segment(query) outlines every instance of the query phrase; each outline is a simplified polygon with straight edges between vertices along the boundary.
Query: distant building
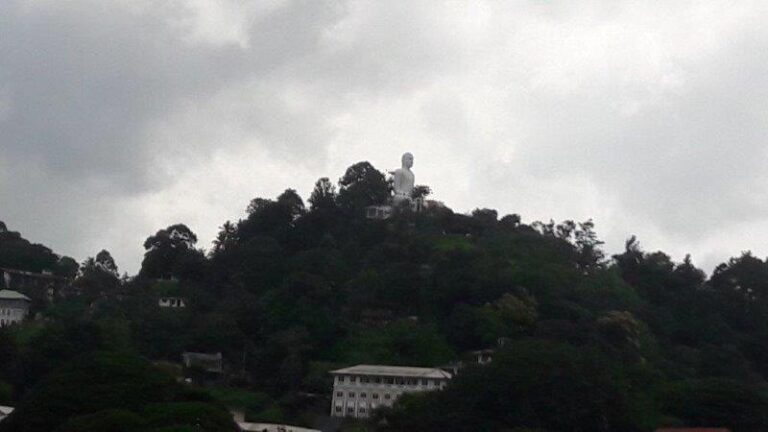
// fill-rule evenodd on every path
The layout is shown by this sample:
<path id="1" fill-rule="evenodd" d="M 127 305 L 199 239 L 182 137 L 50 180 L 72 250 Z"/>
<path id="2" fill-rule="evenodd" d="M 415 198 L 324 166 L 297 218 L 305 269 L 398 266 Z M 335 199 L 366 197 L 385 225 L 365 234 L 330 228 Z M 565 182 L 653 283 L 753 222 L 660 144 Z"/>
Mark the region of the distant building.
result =
<path id="1" fill-rule="evenodd" d="M 179 297 L 160 297 L 158 301 L 158 305 L 162 308 L 186 308 L 186 299 Z"/>
<path id="2" fill-rule="evenodd" d="M 485 365 L 491 363 L 496 351 L 493 349 L 486 349 L 484 350 L 480 350 L 471 352 L 473 362 L 480 365 Z"/>
<path id="3" fill-rule="evenodd" d="M 233 411 L 233 417 L 240 431 L 247 432 L 321 432 L 320 430 L 312 429 L 289 425 L 282 424 L 262 423 L 258 423 L 246 422 L 244 419 L 244 413 L 241 411 Z"/>
<path id="4" fill-rule="evenodd" d="M 373 205 L 366 207 L 366 218 L 371 219 L 379 220 L 383 220 L 391 218 L 393 214 L 393 207 L 389 205 Z"/>
<path id="5" fill-rule="evenodd" d="M 30 272 L 16 269 L 4 268 L 0 268 L 2 288 L 22 292 L 38 301 L 44 299 L 50 301 L 57 296 L 67 295 L 71 288 L 71 280 L 63 277 L 53 275 L 50 271 L 44 271 L 41 273 Z"/>
<path id="6" fill-rule="evenodd" d="M 390 406 L 404 393 L 439 390 L 444 388 L 452 377 L 450 373 L 439 369 L 375 365 L 359 365 L 330 372 L 334 377 L 334 382 L 331 413 L 331 417 L 342 417 L 365 418 L 369 417 L 372 411 L 381 406 Z"/>
<path id="7" fill-rule="evenodd" d="M 28 313 L 31 301 L 28 297 L 16 291 L 4 289 L 0 291 L 0 326 L 5 326 L 21 322 L 25 318 Z"/>
<path id="8" fill-rule="evenodd" d="M 184 375 L 188 381 L 203 385 L 219 383 L 223 376 L 223 357 L 220 352 L 213 354 L 205 353 L 183 352 L 182 358 L 184 369 Z"/>
<path id="9" fill-rule="evenodd" d="M 6 406 L 0 406 L 0 423 L 14 411 L 14 407 Z"/>

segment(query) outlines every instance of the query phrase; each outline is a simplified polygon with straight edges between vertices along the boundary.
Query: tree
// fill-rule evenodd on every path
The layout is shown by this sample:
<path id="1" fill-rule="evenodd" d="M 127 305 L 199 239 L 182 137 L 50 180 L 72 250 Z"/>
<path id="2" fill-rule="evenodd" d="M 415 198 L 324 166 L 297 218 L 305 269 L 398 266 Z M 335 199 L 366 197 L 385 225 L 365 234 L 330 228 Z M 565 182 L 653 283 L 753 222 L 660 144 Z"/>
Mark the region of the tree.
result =
<path id="1" fill-rule="evenodd" d="M 120 285 L 118 268 L 110 253 L 105 250 L 101 250 L 95 257 L 90 257 L 83 262 L 79 276 L 74 283 L 75 287 L 90 300 L 93 300 L 109 293 L 114 293 Z"/>
<path id="2" fill-rule="evenodd" d="M 339 205 L 349 211 L 364 209 L 366 206 L 385 203 L 391 195 L 390 187 L 384 175 L 373 167 L 369 162 L 358 162 L 347 169 L 344 176 L 339 181 L 340 188 L 338 198 Z"/>
<path id="3" fill-rule="evenodd" d="M 411 195 L 412 199 L 421 199 L 425 198 L 431 194 L 432 192 L 430 187 L 425 185 L 416 185 L 413 189 Z"/>
<path id="4" fill-rule="evenodd" d="M 277 203 L 286 208 L 293 222 L 306 212 L 305 206 L 301 197 L 297 194 L 295 190 L 290 188 L 285 190 L 282 194 L 277 197 Z"/>
<path id="5" fill-rule="evenodd" d="M 199 264 L 202 259 L 202 253 L 194 248 L 197 242 L 197 237 L 185 224 L 176 224 L 158 231 L 155 235 L 148 237 L 144 243 L 145 253 L 140 273 L 143 277 L 160 278 L 181 277 L 191 265 Z"/>
<path id="6" fill-rule="evenodd" d="M 630 377 L 607 355 L 591 347 L 577 347 L 562 343 L 532 340 L 515 342 L 496 355 L 490 365 L 466 369 L 454 379 L 444 391 L 400 398 L 393 409 L 379 414 L 387 419 L 386 431 L 445 431 L 506 430 L 516 428 L 553 431 L 636 431 L 651 430 L 657 421 L 658 412 L 655 406 L 644 403 L 649 387 L 645 377 Z"/>
<path id="7" fill-rule="evenodd" d="M 485 225 L 492 226 L 496 223 L 498 216 L 498 211 L 491 209 L 484 208 L 482 209 L 476 209 L 472 211 L 472 217 L 480 222 Z"/>
<path id="8" fill-rule="evenodd" d="M 214 255 L 232 249 L 238 242 L 238 233 L 236 225 L 230 221 L 226 221 L 222 226 L 215 240 L 213 241 L 214 247 L 212 252 Z"/>
<path id="9" fill-rule="evenodd" d="M 331 210 L 336 208 L 337 193 L 336 188 L 330 181 L 328 177 L 323 177 L 318 179 L 308 200 L 310 204 L 310 208 L 312 211 L 321 210 Z"/>
<path id="10" fill-rule="evenodd" d="M 117 277 L 119 276 L 118 268 L 113 258 L 110 253 L 106 250 L 101 250 L 96 256 L 93 263 L 95 268 L 96 268 L 100 271 L 102 271 Z"/>
<path id="11" fill-rule="evenodd" d="M 715 425 L 729 428 L 736 432 L 755 432 L 768 430 L 768 399 L 760 388 L 752 384 L 725 379 L 699 379 L 674 382 L 666 386 L 662 395 L 665 413 L 680 420 L 687 426 L 711 426 Z"/>
<path id="12" fill-rule="evenodd" d="M 54 273 L 59 276 L 69 279 L 74 279 L 77 275 L 80 267 L 78 263 L 74 259 L 70 257 L 64 256 L 59 259 L 56 265 Z"/>
<path id="13" fill-rule="evenodd" d="M 198 430 L 215 432 L 236 430 L 231 417 L 224 409 L 189 399 L 189 394 L 173 377 L 154 367 L 146 360 L 129 355 L 104 352 L 91 352 L 80 356 L 53 372 L 23 400 L 14 413 L 0 424 L 0 431 L 43 432 L 56 430 L 71 431 L 97 430 L 98 426 L 106 427 L 121 419 L 130 424 L 141 427 L 133 430 L 150 430 L 161 427 L 198 427 Z"/>

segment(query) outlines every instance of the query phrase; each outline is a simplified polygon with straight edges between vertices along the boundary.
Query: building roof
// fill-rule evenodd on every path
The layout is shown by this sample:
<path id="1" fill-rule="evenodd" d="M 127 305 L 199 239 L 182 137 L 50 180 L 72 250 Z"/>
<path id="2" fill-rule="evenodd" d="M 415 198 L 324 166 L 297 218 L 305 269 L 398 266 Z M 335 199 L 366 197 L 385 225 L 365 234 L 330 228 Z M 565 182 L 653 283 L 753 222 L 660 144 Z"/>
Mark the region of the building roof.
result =
<path id="1" fill-rule="evenodd" d="M 16 291 L 6 289 L 2 289 L 1 291 L 0 289 L 0 299 L 11 300 L 23 300 L 30 301 L 30 299 L 26 296 Z"/>
<path id="2" fill-rule="evenodd" d="M 304 428 L 295 426 L 275 424 L 263 423 L 236 422 L 241 430 L 247 432 L 253 431 L 254 432 L 265 432 L 263 431 L 272 432 L 321 432 L 320 430 Z"/>
<path id="3" fill-rule="evenodd" d="M 67 280 L 67 278 L 48 273 L 36 273 L 22 270 L 0 267 L 0 272 L 19 275 L 27 277 L 36 278 L 49 279 L 65 281 Z"/>
<path id="4" fill-rule="evenodd" d="M 428 378 L 452 378 L 451 374 L 442 370 L 433 368 L 407 367 L 380 365 L 358 365 L 329 372 L 333 374 L 368 375 L 411 377 Z"/>

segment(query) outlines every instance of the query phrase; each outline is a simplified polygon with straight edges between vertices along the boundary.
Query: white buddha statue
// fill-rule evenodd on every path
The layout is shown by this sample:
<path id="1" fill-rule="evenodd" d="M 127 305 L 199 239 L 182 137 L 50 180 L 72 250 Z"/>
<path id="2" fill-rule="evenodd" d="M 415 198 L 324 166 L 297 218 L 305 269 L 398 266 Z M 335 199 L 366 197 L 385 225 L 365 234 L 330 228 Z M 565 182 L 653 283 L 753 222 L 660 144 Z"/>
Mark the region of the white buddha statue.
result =
<path id="1" fill-rule="evenodd" d="M 399 205 L 404 202 L 410 202 L 415 182 L 415 178 L 414 174 L 410 169 L 413 165 L 414 156 L 410 153 L 405 153 L 402 157 L 402 167 L 393 172 L 394 190 L 393 202 L 395 205 Z"/>

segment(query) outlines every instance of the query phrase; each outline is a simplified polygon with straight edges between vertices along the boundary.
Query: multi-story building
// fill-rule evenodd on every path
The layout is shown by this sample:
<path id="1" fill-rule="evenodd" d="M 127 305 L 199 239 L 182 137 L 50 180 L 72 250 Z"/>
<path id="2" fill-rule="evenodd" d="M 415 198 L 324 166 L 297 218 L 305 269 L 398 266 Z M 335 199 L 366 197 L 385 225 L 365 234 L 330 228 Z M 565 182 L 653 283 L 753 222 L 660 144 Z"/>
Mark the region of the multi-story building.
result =
<path id="1" fill-rule="evenodd" d="M 4 289 L 0 291 L 0 326 L 4 326 L 16 323 L 21 322 L 28 313 L 30 305 L 30 299 L 21 293 L 10 290 Z"/>
<path id="2" fill-rule="evenodd" d="M 360 365 L 329 372 L 334 376 L 334 383 L 331 412 L 332 417 L 344 417 L 365 418 L 369 417 L 372 411 L 381 406 L 390 406 L 404 393 L 408 393 L 443 389 L 451 378 L 451 374 L 440 369 L 374 365 Z"/>

